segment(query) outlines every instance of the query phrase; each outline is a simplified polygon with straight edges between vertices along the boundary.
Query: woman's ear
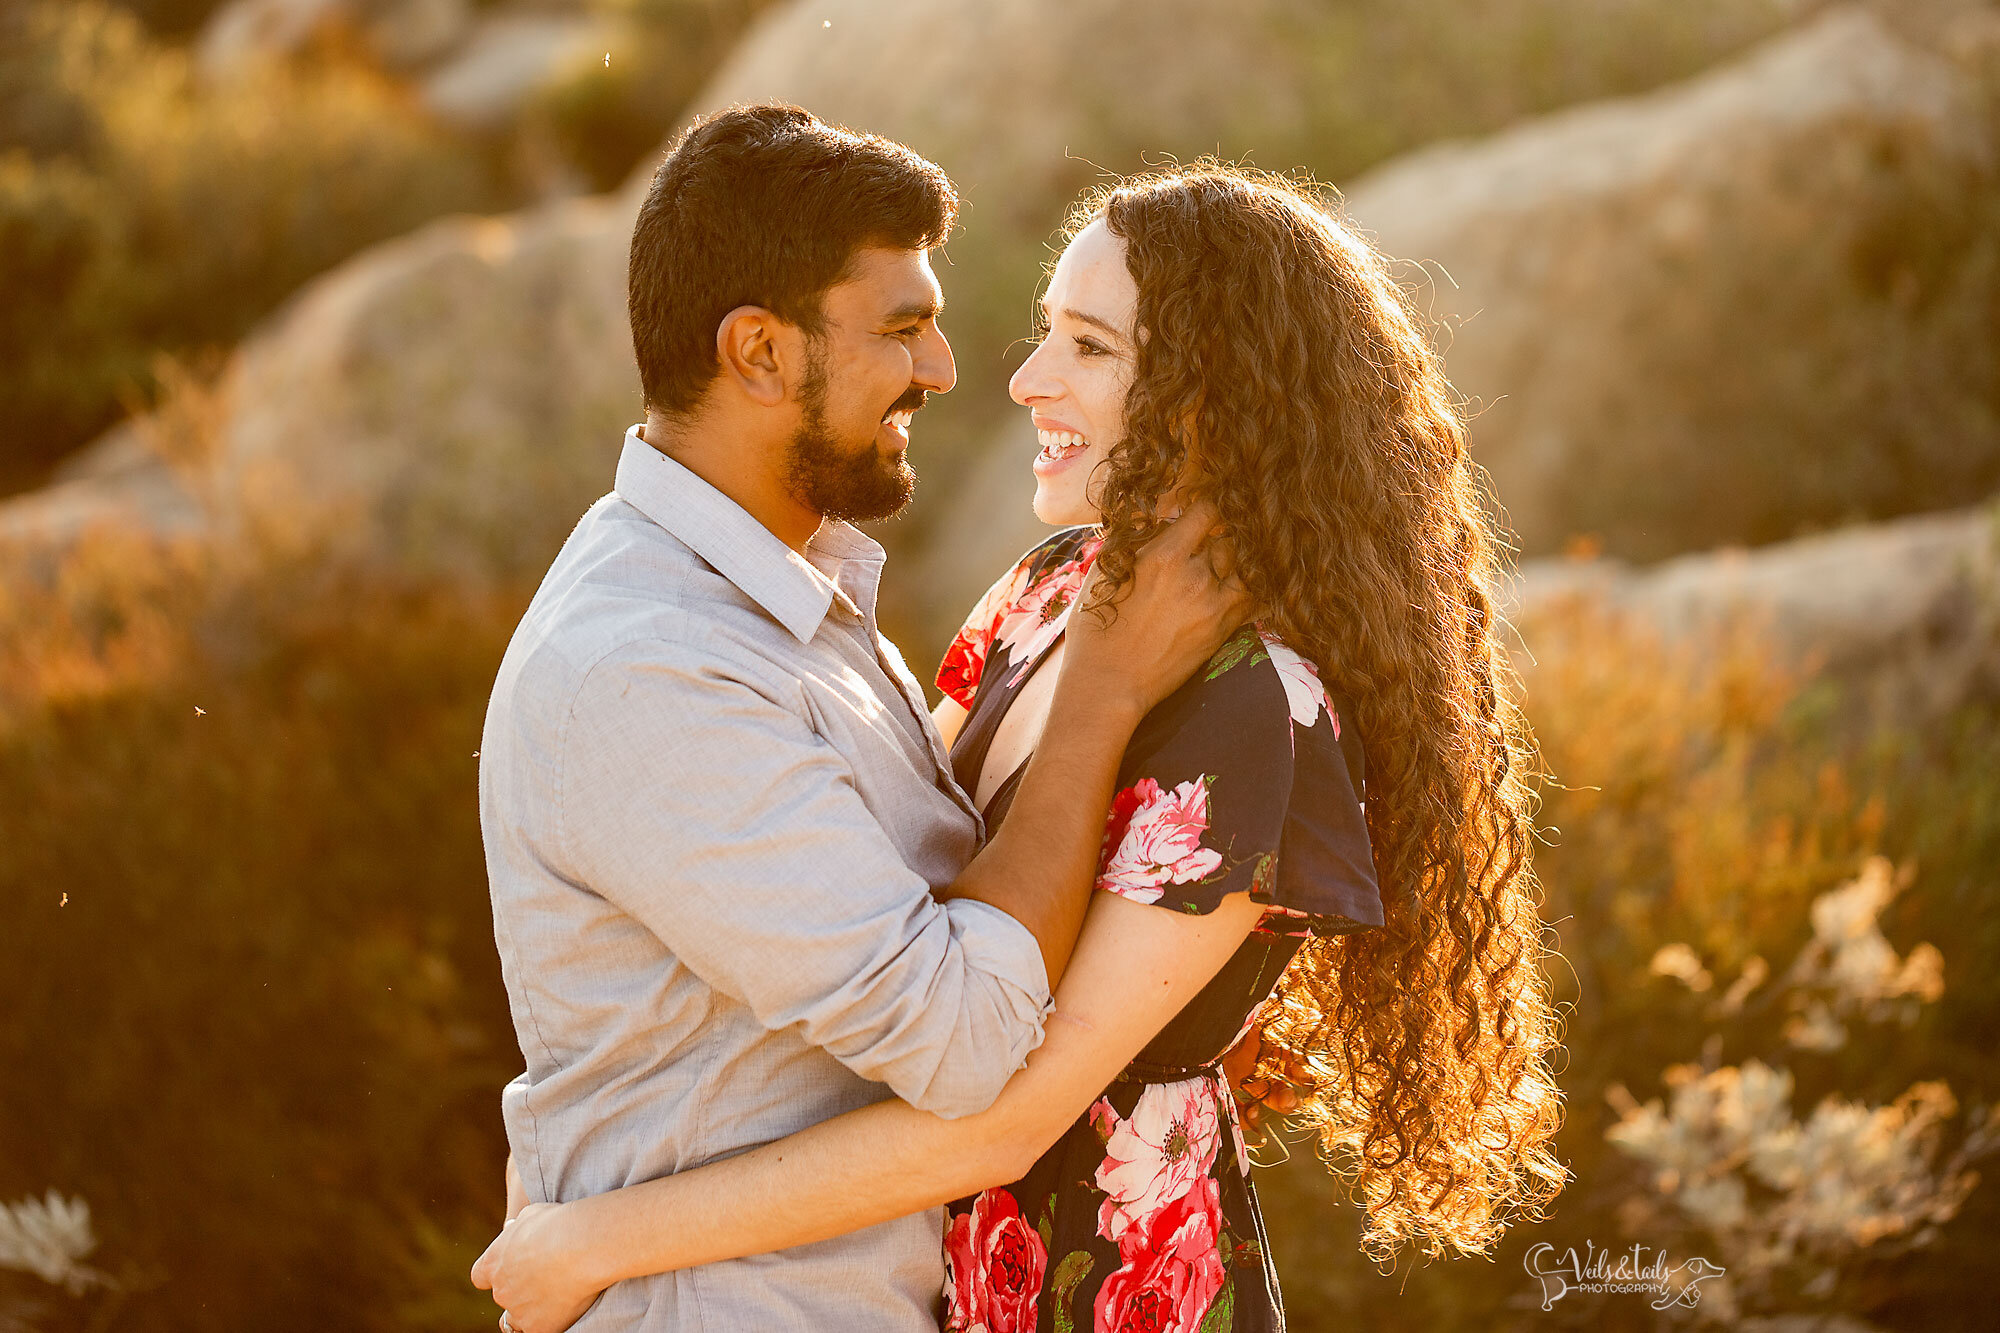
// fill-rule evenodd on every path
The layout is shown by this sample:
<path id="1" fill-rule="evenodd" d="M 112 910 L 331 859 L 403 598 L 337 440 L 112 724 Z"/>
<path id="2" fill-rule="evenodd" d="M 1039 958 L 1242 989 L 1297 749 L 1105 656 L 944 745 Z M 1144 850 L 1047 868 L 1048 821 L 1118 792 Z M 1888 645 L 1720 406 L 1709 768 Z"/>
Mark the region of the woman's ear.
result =
<path id="1" fill-rule="evenodd" d="M 776 407 L 787 397 L 785 357 L 778 346 L 783 332 L 791 327 L 767 308 L 746 304 L 730 311 L 719 324 L 716 336 L 717 358 L 724 375 L 736 383 L 744 395 L 761 406 Z"/>

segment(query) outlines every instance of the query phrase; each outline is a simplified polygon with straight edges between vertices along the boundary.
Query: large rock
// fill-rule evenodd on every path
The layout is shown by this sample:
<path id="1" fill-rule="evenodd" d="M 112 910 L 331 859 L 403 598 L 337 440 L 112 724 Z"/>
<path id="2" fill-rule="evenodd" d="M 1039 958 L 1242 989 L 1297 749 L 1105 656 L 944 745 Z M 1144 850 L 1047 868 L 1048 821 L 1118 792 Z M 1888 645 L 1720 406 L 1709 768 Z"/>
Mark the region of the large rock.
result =
<path id="1" fill-rule="evenodd" d="M 443 219 L 363 254 L 313 283 L 243 346 L 211 396 L 212 409 L 182 430 L 156 419 L 117 430 L 69 467 L 57 485 L 0 504 L 0 538 L 17 564 L 42 565 L 32 554 L 61 548 L 91 524 L 111 523 L 167 535 L 243 527 L 307 530 L 349 558 L 391 562 L 471 580 L 533 572 L 545 563 L 584 507 L 607 488 L 622 429 L 641 414 L 623 300 L 632 201 L 615 197 L 557 203 L 504 219 Z"/>
<path id="2" fill-rule="evenodd" d="M 436 59 L 464 40 L 473 27 L 472 0 L 230 0 L 209 17 L 194 46 L 199 68 L 209 77 L 227 76 L 269 60 L 294 56 L 311 44 L 343 33 L 359 35 L 386 63 L 403 68 Z"/>
<path id="3" fill-rule="evenodd" d="M 1863 525 L 1750 550 L 1734 548 L 1683 556 L 1640 570 L 1613 558 L 1548 558 L 1525 561 L 1506 589 L 1505 610 L 1526 641 L 1521 661 L 1531 680 L 1537 653 L 1592 650 L 1587 638 L 1601 631 L 1600 613 L 1630 619 L 1670 643 L 1713 642 L 1717 636 L 1744 633 L 1777 663 L 1860 685 L 1875 715 L 1929 721 L 1972 699 L 2000 701 L 2000 500 L 1974 508 Z M 1588 637 L 1580 644 L 1566 641 L 1572 627 Z"/>
<path id="4" fill-rule="evenodd" d="M 212 15 L 194 43 L 197 68 L 209 79 L 229 79 L 274 61 L 296 57 L 316 43 L 358 42 L 389 68 L 418 77 L 420 102 L 437 117 L 465 129 L 489 131 L 504 128 L 534 95 L 569 72 L 594 49 L 606 49 L 616 25 L 602 7 L 593 8 L 586 0 L 520 0 L 499 7 L 475 7 L 473 0 L 231 0 Z"/>
<path id="5" fill-rule="evenodd" d="M 602 15 L 525 12 L 498 14 L 479 23 L 464 43 L 425 77 L 422 84 L 423 103 L 445 121 L 470 129 L 496 130 L 506 126 L 536 93 L 556 82 L 593 53 L 609 45 L 612 26 Z"/>
<path id="6" fill-rule="evenodd" d="M 641 414 L 622 296 L 632 214 L 627 199 L 565 201 L 503 219 L 446 219 L 372 251 L 311 287 L 281 321 L 246 345 L 225 386 L 229 407 L 218 455 L 231 494 L 353 515 L 353 537 L 369 552 L 415 565 L 476 575 L 531 569 L 548 558 L 586 504 L 607 488 L 622 428 Z"/>
<path id="7" fill-rule="evenodd" d="M 1763 542 L 1847 518 L 1947 507 L 2000 485 L 2000 380 L 1990 308 L 2000 297 L 2000 187 L 1975 86 L 1961 67 L 1899 38 L 1868 12 L 1842 9 L 1705 76 L 1658 92 L 1550 115 L 1477 143 L 1442 145 L 1400 158 L 1349 185 L 1350 215 L 1393 256 L 1422 263 L 1423 296 L 1449 328 L 1448 371 L 1479 410 L 1471 436 L 1528 551 L 1552 551 L 1574 534 L 1594 534 L 1610 551 L 1645 558 L 1731 541 Z M 1957 35 L 1993 44 L 1990 22 Z"/>

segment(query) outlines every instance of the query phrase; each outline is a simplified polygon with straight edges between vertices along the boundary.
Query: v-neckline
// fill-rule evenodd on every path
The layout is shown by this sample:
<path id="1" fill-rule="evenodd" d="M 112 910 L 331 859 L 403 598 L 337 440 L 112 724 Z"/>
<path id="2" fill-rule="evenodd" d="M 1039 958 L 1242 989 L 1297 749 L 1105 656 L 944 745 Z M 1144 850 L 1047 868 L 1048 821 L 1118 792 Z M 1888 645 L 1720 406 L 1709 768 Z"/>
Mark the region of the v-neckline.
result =
<path id="1" fill-rule="evenodd" d="M 1005 698 L 997 701 L 999 712 L 980 744 L 975 758 L 974 777 L 975 786 L 1001 725 L 1028 684 L 1067 637 L 1067 616 L 1073 611 L 1073 607 L 1063 610 L 1064 624 L 1054 637 L 1030 661 L 1017 683 L 1003 688 Z M 1019 782 L 1037 749 L 1031 745 L 1018 764 L 997 784 L 984 802 L 979 802 L 976 792 L 971 793 L 990 836 L 995 824 L 995 810 L 1003 820 Z M 1010 674 L 1016 665 L 1009 662 Z"/>

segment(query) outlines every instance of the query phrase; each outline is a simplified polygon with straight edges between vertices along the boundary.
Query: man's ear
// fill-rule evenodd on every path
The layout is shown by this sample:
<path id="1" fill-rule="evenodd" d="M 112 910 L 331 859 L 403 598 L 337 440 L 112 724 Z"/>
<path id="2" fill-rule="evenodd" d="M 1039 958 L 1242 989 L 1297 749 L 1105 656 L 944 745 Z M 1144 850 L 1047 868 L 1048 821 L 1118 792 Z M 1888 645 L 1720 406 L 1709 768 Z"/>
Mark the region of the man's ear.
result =
<path id="1" fill-rule="evenodd" d="M 730 311 L 719 324 L 716 336 L 717 357 L 724 375 L 733 379 L 744 394 L 759 405 L 775 407 L 786 399 L 787 380 L 791 326 L 765 307 L 744 304 Z"/>

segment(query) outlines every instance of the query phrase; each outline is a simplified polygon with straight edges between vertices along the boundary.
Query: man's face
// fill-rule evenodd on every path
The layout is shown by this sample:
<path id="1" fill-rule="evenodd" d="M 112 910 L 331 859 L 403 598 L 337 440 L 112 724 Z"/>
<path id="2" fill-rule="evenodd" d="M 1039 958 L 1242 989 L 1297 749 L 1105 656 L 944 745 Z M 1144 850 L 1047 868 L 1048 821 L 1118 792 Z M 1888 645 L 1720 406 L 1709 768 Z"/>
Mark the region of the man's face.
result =
<path id="1" fill-rule="evenodd" d="M 937 323 L 943 299 L 926 251 L 869 248 L 858 253 L 845 280 L 826 291 L 823 304 L 825 332 L 809 342 L 808 372 L 800 387 L 801 423 L 787 449 L 787 484 L 795 501 L 830 518 L 860 521 L 889 517 L 909 502 L 916 480 L 906 458 L 911 418 L 930 392 L 947 392 L 956 381 L 951 351 Z"/>

